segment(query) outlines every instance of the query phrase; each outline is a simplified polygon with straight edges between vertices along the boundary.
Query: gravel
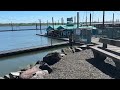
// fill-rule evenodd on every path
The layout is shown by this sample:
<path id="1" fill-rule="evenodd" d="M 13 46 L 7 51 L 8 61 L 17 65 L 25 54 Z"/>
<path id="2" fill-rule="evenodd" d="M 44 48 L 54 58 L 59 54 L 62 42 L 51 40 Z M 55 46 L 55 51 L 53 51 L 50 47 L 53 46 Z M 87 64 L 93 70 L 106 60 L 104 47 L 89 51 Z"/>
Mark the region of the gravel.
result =
<path id="1" fill-rule="evenodd" d="M 92 53 L 91 49 L 87 49 L 85 50 L 80 51 L 82 52 L 69 53 L 69 55 L 65 55 L 60 61 L 50 67 L 54 70 L 53 71 L 52 73 L 45 76 L 45 79 L 110 79 L 119 78 L 120 74 L 116 73 L 112 73 L 115 72 L 119 72 L 115 70 L 117 69 L 113 69 L 114 65 L 114 62 L 111 61 L 111 59 L 107 58 L 104 63 L 103 65 L 103 62 L 95 62 L 98 61 L 93 59 L 94 57 L 93 53 Z M 111 65 L 113 67 L 111 68 L 108 67 Z M 109 68 L 111 70 L 108 70 L 108 68 Z"/>

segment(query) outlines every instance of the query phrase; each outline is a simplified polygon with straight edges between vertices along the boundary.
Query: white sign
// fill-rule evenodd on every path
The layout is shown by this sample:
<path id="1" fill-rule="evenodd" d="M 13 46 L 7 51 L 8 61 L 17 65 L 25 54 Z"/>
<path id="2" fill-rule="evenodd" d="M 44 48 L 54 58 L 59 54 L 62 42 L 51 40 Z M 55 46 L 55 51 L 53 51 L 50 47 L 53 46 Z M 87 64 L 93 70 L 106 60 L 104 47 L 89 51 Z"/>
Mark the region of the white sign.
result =
<path id="1" fill-rule="evenodd" d="M 80 35 L 81 34 L 81 30 L 80 29 L 76 29 L 76 35 Z"/>

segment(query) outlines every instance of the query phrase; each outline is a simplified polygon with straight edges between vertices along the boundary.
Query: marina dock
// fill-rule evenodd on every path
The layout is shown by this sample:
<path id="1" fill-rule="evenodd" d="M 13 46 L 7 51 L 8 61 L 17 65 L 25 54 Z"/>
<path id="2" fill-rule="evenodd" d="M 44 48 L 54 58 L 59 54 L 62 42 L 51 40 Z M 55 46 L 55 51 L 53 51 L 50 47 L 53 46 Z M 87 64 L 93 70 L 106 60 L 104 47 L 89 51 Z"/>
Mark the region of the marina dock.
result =
<path id="1" fill-rule="evenodd" d="M 114 52 L 115 53 L 119 55 L 120 55 L 120 47 L 115 46 L 111 45 L 108 44 L 108 47 L 105 49 L 108 51 Z M 92 40 L 92 44 L 93 43 L 97 45 L 94 47 L 99 47 L 103 45 L 100 41 L 99 43 L 99 38 L 94 38 L 93 36 Z"/>
<path id="2" fill-rule="evenodd" d="M 68 42 L 61 42 L 63 43 L 51 44 L 53 45 L 40 46 L 27 47 L 23 48 L 16 49 L 3 51 L 0 51 L 0 57 L 3 57 L 13 55 L 24 53 L 35 51 L 43 50 L 57 47 L 64 46 L 68 45 Z"/>
<path id="3" fill-rule="evenodd" d="M 69 38 L 58 38 L 52 37 L 52 39 L 62 40 L 65 41 L 69 41 Z M 46 37 L 51 38 L 50 36 L 39 34 L 37 34 L 35 35 L 42 36 Z"/>

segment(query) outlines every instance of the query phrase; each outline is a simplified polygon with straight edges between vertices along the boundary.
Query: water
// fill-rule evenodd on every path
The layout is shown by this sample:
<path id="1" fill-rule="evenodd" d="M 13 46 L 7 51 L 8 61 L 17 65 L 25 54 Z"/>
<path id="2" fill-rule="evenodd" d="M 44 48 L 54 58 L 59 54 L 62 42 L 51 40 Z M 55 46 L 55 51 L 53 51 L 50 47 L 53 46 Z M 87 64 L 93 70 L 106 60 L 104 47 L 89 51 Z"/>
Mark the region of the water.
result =
<path id="1" fill-rule="evenodd" d="M 9 74 L 9 72 L 14 72 L 20 70 L 20 69 L 25 67 L 29 64 L 34 64 L 37 62 L 35 61 L 42 60 L 45 55 L 47 55 L 47 53 L 48 53 L 55 50 L 59 50 L 64 47 L 58 47 L 60 48 L 55 48 L 46 50 L 38 51 L 26 53 L 17 55 L 5 57 L 4 58 L 0 58 L 0 76 L 2 76 L 2 77 L 7 74 Z"/>
<path id="2" fill-rule="evenodd" d="M 36 26 L 13 26 L 13 30 L 28 29 L 36 29 Z M 0 31 L 8 30 L 12 30 L 12 27 L 10 26 L 0 26 Z M 42 29 L 46 28 L 48 26 L 41 26 Z M 39 28 L 41 27 L 37 26 L 38 29 L 41 29 Z"/>
<path id="3" fill-rule="evenodd" d="M 49 45 L 51 44 L 51 39 L 46 37 L 41 36 L 37 36 L 36 34 L 37 32 L 37 34 L 40 33 L 40 30 L 35 31 L 37 30 L 28 30 L 26 31 L 14 31 L 4 32 L 0 32 L 0 51 L 15 49 L 20 48 L 26 47 L 37 46 L 42 46 Z M 62 42 L 64 41 L 53 39 L 53 42 L 52 43 L 57 43 Z M 46 30 L 42 30 L 42 34 L 46 33 Z"/>
<path id="4" fill-rule="evenodd" d="M 34 30 L 28 30 L 26 31 L 14 31 L 4 32 L 0 32 L 0 51 L 9 50 L 20 48 L 35 46 L 41 46 L 50 45 L 51 43 L 51 39 L 46 37 L 41 36 L 37 36 L 36 33 L 38 34 L 41 31 L 37 30 L 38 31 Z M 42 59 L 46 54 L 52 50 L 61 49 L 59 48 L 53 48 L 55 49 L 45 50 L 39 51 L 23 54 L 17 55 L 1 58 L 0 59 L 0 76 L 2 76 L 8 74 L 10 73 L 8 72 L 16 71 L 23 67 L 27 66 L 28 64 L 32 64 L 33 62 L 33 64 L 37 61 Z M 57 43 L 62 42 L 64 41 L 53 39 L 53 43 Z M 42 30 L 42 34 L 47 32 L 46 31 L 46 30 Z"/>

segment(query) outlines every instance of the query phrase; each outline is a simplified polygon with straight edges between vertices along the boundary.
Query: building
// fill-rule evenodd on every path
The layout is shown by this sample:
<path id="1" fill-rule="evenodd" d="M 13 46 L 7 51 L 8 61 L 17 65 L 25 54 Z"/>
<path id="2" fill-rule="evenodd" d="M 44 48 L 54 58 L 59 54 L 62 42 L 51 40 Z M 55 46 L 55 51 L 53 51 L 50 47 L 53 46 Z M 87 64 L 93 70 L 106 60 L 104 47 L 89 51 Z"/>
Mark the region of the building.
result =
<path id="1" fill-rule="evenodd" d="M 65 25 L 53 25 L 55 26 L 51 25 L 47 27 L 49 28 L 45 29 L 47 30 L 47 35 L 50 36 L 62 38 L 68 38 L 70 34 L 71 31 L 75 31 L 74 30 L 77 26 L 78 25 L 74 25 L 73 22 L 73 18 L 71 17 L 72 18 L 67 18 L 67 24 Z"/>
<path id="2" fill-rule="evenodd" d="M 91 41 L 91 36 L 93 35 L 97 35 L 98 33 L 98 31 L 96 27 L 92 26 L 84 26 L 80 25 L 78 29 L 77 26 L 78 25 L 73 23 L 73 19 L 71 18 L 67 18 L 67 24 L 65 25 L 57 25 L 51 26 L 53 25 L 48 26 L 47 30 L 46 28 L 47 32 L 48 37 L 49 36 L 63 38 L 69 38 L 71 32 L 73 32 L 74 41 L 77 42 L 83 41 L 87 41 L 89 44 Z"/>

